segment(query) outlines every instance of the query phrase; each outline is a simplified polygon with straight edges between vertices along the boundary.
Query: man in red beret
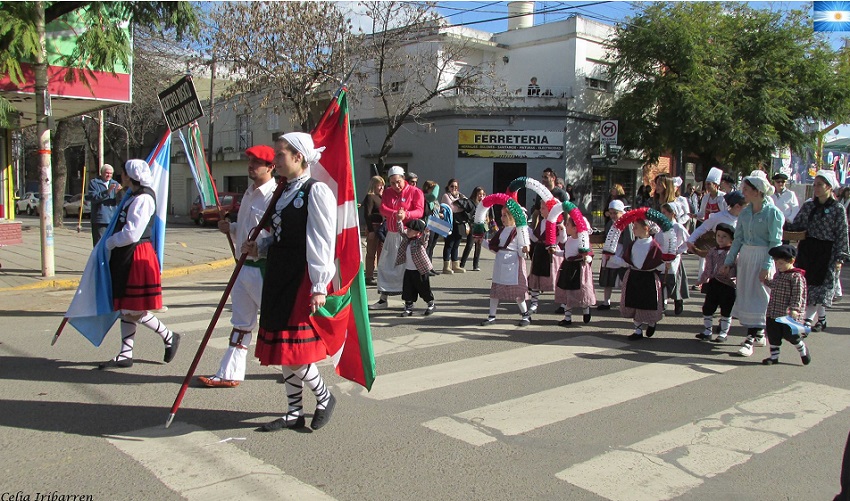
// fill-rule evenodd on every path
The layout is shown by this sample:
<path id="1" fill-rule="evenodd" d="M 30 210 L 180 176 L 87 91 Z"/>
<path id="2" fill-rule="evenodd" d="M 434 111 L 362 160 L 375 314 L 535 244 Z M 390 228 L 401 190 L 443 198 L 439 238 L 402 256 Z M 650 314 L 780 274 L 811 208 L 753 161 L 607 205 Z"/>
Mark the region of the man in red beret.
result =
<path id="1" fill-rule="evenodd" d="M 198 381 L 209 387 L 235 387 L 244 380 L 248 347 L 250 346 L 252 333 L 258 326 L 258 313 L 262 294 L 265 259 L 249 256 L 241 269 L 231 292 L 232 306 L 231 322 L 233 326 L 229 341 L 229 346 L 221 361 L 219 369 L 214 376 L 201 376 Z M 248 161 L 248 177 L 252 182 L 243 196 L 236 220 L 233 224 L 221 219 L 217 225 L 222 233 L 230 233 L 236 249 L 241 249 L 243 243 L 247 241 L 250 231 L 258 225 L 269 204 L 276 186 L 273 176 L 275 151 L 272 147 L 264 145 L 250 147 L 245 151 Z"/>

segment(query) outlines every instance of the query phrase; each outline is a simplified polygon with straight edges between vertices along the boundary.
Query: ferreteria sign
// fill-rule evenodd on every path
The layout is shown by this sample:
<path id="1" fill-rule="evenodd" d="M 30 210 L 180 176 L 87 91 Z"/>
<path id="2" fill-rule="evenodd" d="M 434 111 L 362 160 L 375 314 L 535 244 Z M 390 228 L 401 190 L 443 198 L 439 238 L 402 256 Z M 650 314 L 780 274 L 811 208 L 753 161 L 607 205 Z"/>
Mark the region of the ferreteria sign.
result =
<path id="1" fill-rule="evenodd" d="M 458 158 L 563 158 L 564 150 L 564 131 L 522 130 L 482 130 L 460 129 L 458 133 Z"/>
<path id="2" fill-rule="evenodd" d="M 159 99 L 161 106 L 169 127 L 172 131 L 176 131 L 203 116 L 203 110 L 200 102 L 197 96 L 191 77 L 186 76 L 164 91 L 158 94 Z"/>

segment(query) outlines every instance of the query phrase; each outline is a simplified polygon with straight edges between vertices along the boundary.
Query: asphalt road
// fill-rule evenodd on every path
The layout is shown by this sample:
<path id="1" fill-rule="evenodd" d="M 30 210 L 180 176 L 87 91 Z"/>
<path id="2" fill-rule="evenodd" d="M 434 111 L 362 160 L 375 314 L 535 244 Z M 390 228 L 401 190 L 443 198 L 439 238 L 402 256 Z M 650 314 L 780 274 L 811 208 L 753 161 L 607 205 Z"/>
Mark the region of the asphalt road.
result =
<path id="1" fill-rule="evenodd" d="M 0 292 L 0 449 L 4 457 L 0 499 L 37 499 L 36 494 L 88 495 L 97 500 L 204 499 L 372 499 L 511 500 L 515 499 L 636 500 L 650 499 L 829 500 L 837 493 L 841 457 L 850 424 L 850 380 L 845 356 L 850 352 L 849 299 L 829 312 L 829 331 L 808 338 L 814 362 L 803 367 L 794 348 L 784 345 L 779 366 L 761 366 L 768 348 L 758 348 L 751 359 L 735 356 L 743 329 L 735 325 L 729 344 L 717 345 L 693 340 L 701 325 L 701 294 L 688 301 L 682 316 L 664 318 L 654 338 L 629 344 L 630 325 L 614 311 L 595 313 L 591 324 L 559 328 L 550 295 L 545 297 L 531 327 L 519 328 L 516 305 L 503 305 L 495 326 L 476 325 L 487 314 L 490 260 L 488 255 L 481 272 L 433 278 L 437 313 L 400 318 L 401 302 L 371 316 L 379 376 L 370 394 L 336 376 L 327 363 L 321 370 L 339 401 L 331 424 L 318 432 L 286 430 L 268 434 L 254 432 L 255 426 L 278 417 L 286 407 L 279 371 L 249 361 L 248 380 L 236 389 L 190 388 L 172 427 L 165 431 L 163 424 L 230 273 L 227 269 L 164 280 L 165 323 L 185 336 L 180 351 L 172 364 L 162 364 L 162 343 L 152 332 L 141 330 L 136 339 L 136 364 L 128 370 L 98 371 L 94 366 L 116 354 L 120 342 L 116 326 L 98 349 L 69 327 L 53 348 L 49 344 L 74 291 Z M 226 310 L 197 374 L 213 374 L 225 346 L 229 314 Z M 305 391 L 305 409 L 309 416 L 316 400 Z"/>

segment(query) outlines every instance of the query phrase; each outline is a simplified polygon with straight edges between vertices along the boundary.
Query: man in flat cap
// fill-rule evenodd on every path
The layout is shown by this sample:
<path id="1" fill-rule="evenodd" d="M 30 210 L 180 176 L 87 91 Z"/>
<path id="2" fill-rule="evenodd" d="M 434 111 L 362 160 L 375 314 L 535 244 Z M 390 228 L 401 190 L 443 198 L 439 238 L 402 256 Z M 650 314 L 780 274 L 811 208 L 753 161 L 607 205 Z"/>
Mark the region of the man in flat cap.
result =
<path id="1" fill-rule="evenodd" d="M 202 376 L 197 379 L 205 386 L 219 388 L 230 388 L 238 386 L 245 376 L 247 352 L 251 342 L 252 332 L 258 328 L 258 313 L 262 295 L 265 258 L 255 257 L 247 257 L 234 283 L 231 294 L 232 302 L 231 323 L 233 327 L 229 340 L 229 346 L 222 359 L 218 371 L 212 376 Z M 223 219 L 217 224 L 220 232 L 231 235 L 236 249 L 241 249 L 252 229 L 258 225 L 269 204 L 277 184 L 273 178 L 275 150 L 269 146 L 257 145 L 246 150 L 248 177 L 252 182 L 244 194 L 237 216 L 237 220 L 233 223 Z M 268 236 L 267 232 L 261 232 L 261 236 Z"/>
<path id="2" fill-rule="evenodd" d="M 775 206 L 783 213 L 786 221 L 793 221 L 799 211 L 800 207 L 796 194 L 786 187 L 788 177 L 785 173 L 778 172 L 772 176 L 772 181 L 775 188 L 774 194 L 770 196 Z"/>

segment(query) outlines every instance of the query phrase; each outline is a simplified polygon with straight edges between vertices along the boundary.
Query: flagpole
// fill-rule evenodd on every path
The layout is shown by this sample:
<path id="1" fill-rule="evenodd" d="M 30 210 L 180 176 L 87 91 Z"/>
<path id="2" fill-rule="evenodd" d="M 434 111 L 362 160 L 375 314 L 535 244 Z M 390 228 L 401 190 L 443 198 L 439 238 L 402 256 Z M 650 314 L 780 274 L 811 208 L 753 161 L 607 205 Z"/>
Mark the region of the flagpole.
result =
<path id="1" fill-rule="evenodd" d="M 51 342 L 51 346 L 54 346 L 61 334 L 64 328 L 68 321 L 68 317 L 63 317 L 63 319 L 54 336 Z"/>
<path id="2" fill-rule="evenodd" d="M 238 260 L 233 272 L 201 342 L 191 365 L 184 379 L 165 424 L 166 429 L 170 426 L 187 390 L 195 371 L 231 291 L 242 267 L 247 257 L 247 253 L 242 253 Z M 247 240 L 249 242 L 255 241 L 259 234 L 271 218 L 275 211 L 275 207 L 285 188 L 285 182 L 279 182 L 264 214 L 258 224 L 251 232 Z"/>

